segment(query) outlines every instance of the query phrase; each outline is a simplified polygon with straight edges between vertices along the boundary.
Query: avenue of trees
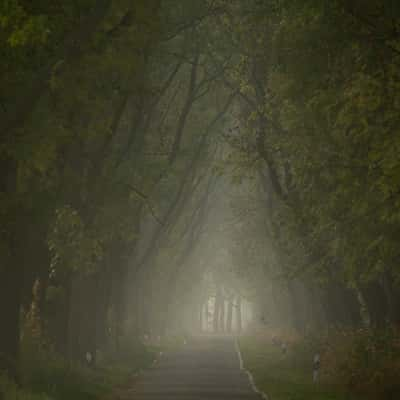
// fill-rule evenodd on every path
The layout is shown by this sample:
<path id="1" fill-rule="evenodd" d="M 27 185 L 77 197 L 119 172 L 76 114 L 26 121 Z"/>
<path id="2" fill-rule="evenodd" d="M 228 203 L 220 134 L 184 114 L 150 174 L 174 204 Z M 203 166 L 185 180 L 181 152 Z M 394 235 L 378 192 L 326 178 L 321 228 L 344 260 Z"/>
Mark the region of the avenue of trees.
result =
<path id="1" fill-rule="evenodd" d="M 302 333 L 309 324 L 316 326 L 360 326 L 364 323 L 376 327 L 400 323 L 399 248 L 399 219 L 400 159 L 398 155 L 400 137 L 397 131 L 400 63 L 399 44 L 399 9 L 395 2 L 359 2 L 289 1 L 285 2 L 254 2 L 254 8 L 235 14 L 231 12 L 226 24 L 231 27 L 242 27 L 235 37 L 235 48 L 241 50 L 240 74 L 236 75 L 242 101 L 236 124 L 227 136 L 242 166 L 252 170 L 255 181 L 251 207 L 246 200 L 247 214 L 258 217 L 258 227 L 252 236 L 243 233 L 238 238 L 251 237 L 259 241 L 262 230 L 267 239 L 254 251 L 261 255 L 263 245 L 269 258 L 264 262 L 269 275 L 279 277 L 287 288 L 292 305 L 293 325 Z M 252 255 L 248 253 L 240 263 L 249 265 L 244 261 Z M 274 250 L 266 250 L 273 243 Z"/>
<path id="2" fill-rule="evenodd" d="M 323 327 L 382 328 L 400 323 L 400 8 L 396 1 L 328 0 L 98 0 L 50 1 L 7 0 L 0 3 L 0 369 L 17 378 L 21 336 L 33 317 L 36 331 L 50 349 L 66 359 L 83 361 L 87 351 L 110 350 L 119 353 L 125 335 L 164 334 L 170 329 L 201 320 L 209 296 L 215 297 L 218 310 L 213 322 L 215 331 L 232 330 L 232 312 L 240 307 L 241 295 L 255 301 L 264 321 L 292 326 L 299 334 Z M 208 241 L 213 241 L 213 229 L 231 219 L 225 241 L 232 267 L 212 270 L 214 250 L 206 249 Z M 227 181 L 243 184 L 230 190 Z M 205 273 L 212 273 L 212 284 L 206 282 Z"/>
<path id="3" fill-rule="evenodd" d="M 163 325 L 160 318 L 173 292 L 176 275 L 199 234 L 215 179 L 209 169 L 216 152 L 209 137 L 220 125 L 235 96 L 217 82 L 218 71 L 207 64 L 201 23 L 218 12 L 214 5 L 201 2 L 197 5 L 170 1 L 120 1 L 28 2 L 16 0 L 3 2 L 0 9 L 1 45 L 1 135 L 0 154 L 1 174 L 0 191 L 1 213 L 0 316 L 0 366 L 16 375 L 21 332 L 34 300 L 41 330 L 55 351 L 69 359 L 84 360 L 85 354 L 111 345 L 117 349 L 126 324 L 136 333 L 147 332 L 150 324 Z M 156 256 L 166 251 L 171 242 L 175 242 L 177 259 L 163 268 Z M 161 290 L 165 295 L 160 302 L 151 295 Z M 163 288 L 156 287 L 158 273 L 162 275 Z"/>

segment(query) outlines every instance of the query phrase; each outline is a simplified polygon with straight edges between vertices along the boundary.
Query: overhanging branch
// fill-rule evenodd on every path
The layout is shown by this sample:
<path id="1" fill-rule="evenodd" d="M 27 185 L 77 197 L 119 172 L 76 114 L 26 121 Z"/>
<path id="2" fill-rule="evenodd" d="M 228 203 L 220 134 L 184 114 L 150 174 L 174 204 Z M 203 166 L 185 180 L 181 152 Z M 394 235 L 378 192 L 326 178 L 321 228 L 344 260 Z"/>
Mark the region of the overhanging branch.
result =
<path id="1" fill-rule="evenodd" d="M 164 225 L 160 218 L 157 215 L 152 204 L 151 203 L 149 197 L 139 189 L 135 187 L 128 183 L 124 183 L 124 184 L 130 191 L 134 193 L 145 202 L 146 205 L 149 210 L 150 214 L 152 215 L 156 222 L 162 226 Z"/>

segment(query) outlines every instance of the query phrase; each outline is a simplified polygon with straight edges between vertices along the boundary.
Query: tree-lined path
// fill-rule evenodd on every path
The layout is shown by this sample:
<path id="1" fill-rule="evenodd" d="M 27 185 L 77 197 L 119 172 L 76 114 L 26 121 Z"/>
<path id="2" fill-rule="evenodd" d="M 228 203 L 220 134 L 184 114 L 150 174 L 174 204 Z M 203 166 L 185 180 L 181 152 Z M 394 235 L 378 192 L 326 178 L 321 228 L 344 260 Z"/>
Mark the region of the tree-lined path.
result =
<path id="1" fill-rule="evenodd" d="M 319 400 L 333 399 L 400 400 L 400 0 L 0 0 L 0 400 L 101 400 L 153 361 L 148 336 L 169 343 L 166 332 L 194 337 L 203 333 L 240 335 L 246 364 L 271 398 Z M 233 339 L 204 337 L 162 360 L 122 394 L 129 399 L 244 399 L 257 397 L 240 367 Z M 321 355 L 319 386 L 312 383 L 314 355 Z M 271 339 L 287 344 L 287 358 Z M 347 394 L 330 395 L 331 387 Z M 321 396 L 318 387 L 325 385 L 328 393 Z"/>
<path id="2" fill-rule="evenodd" d="M 240 368 L 240 363 L 233 338 L 225 337 L 199 337 L 192 340 L 180 350 L 161 357 L 156 365 L 139 376 L 126 398 L 133 400 L 223 400 L 227 399 L 254 400 L 260 400 L 261 396 L 255 393 L 251 386 L 246 372 Z"/>

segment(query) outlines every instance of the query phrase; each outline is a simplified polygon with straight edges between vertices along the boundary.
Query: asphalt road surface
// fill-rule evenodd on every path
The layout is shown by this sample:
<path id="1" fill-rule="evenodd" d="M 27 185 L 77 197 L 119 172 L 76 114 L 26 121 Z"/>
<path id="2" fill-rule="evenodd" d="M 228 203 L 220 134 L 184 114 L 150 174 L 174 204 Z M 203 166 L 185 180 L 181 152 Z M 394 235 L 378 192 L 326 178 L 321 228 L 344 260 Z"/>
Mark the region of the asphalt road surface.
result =
<path id="1" fill-rule="evenodd" d="M 200 337 L 191 340 L 181 350 L 161 357 L 159 361 L 151 368 L 141 373 L 130 390 L 128 398 L 135 400 L 245 400 L 261 400 L 262 396 L 256 393 L 252 387 L 249 377 L 245 371 L 241 369 L 239 356 L 236 350 L 234 339 L 227 337 Z"/>

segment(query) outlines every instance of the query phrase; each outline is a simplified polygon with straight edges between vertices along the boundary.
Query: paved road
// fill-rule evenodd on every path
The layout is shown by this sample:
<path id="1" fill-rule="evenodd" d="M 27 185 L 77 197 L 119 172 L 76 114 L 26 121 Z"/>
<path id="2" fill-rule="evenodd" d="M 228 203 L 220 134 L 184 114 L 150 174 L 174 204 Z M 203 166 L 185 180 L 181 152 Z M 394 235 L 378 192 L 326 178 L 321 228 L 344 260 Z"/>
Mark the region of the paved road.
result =
<path id="1" fill-rule="evenodd" d="M 129 393 L 129 399 L 134 400 L 238 400 L 262 400 L 261 396 L 255 393 L 251 386 L 248 376 L 240 367 L 239 358 L 235 348 L 235 344 L 233 338 L 213 337 L 199 337 L 185 345 L 183 349 L 172 354 L 162 356 L 160 360 L 150 369 L 142 373 L 138 378 Z"/>

